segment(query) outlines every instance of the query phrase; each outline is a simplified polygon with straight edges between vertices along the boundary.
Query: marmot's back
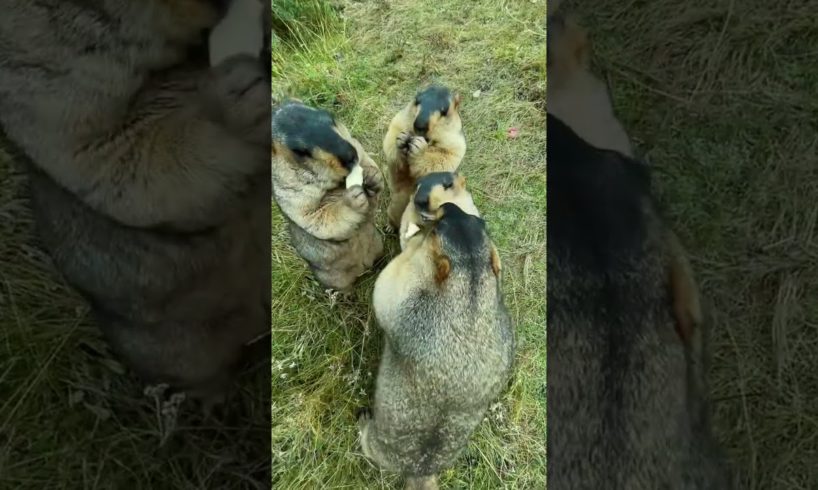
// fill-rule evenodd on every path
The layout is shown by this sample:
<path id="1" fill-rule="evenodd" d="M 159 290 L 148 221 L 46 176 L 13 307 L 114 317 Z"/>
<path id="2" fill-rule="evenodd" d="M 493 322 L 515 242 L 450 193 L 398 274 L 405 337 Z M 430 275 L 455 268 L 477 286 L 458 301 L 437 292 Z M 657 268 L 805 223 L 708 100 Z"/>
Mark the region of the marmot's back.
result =
<path id="1" fill-rule="evenodd" d="M 691 413 L 690 402 L 703 396 L 696 389 L 702 384 L 692 378 L 686 346 L 678 335 L 672 311 L 668 264 L 672 261 L 664 242 L 665 232 L 651 202 L 647 167 L 620 154 L 592 147 L 551 114 L 547 119 L 549 163 L 548 200 L 548 418 L 549 484 L 559 488 L 710 488 L 682 483 L 700 474 L 702 481 L 721 483 L 723 477 L 706 428 L 695 427 L 697 414 Z M 694 457 L 705 460 L 693 464 Z"/>

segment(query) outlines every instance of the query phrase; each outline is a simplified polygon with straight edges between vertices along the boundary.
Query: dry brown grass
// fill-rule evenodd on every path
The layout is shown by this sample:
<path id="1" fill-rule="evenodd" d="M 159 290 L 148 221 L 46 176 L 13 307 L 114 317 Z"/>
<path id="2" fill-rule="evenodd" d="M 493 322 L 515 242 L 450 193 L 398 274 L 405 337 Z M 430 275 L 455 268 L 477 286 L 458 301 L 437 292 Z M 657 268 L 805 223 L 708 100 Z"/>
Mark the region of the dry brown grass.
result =
<path id="1" fill-rule="evenodd" d="M 744 489 L 818 489 L 818 263 L 818 131 L 818 15 L 810 2 L 728 1 L 581 2 L 565 0 L 562 7 L 579 13 L 594 42 L 597 67 L 609 76 L 617 110 L 640 151 L 655 166 L 658 192 L 670 219 L 690 251 L 704 295 L 713 310 L 714 357 L 711 370 L 717 433 L 730 456 Z"/>

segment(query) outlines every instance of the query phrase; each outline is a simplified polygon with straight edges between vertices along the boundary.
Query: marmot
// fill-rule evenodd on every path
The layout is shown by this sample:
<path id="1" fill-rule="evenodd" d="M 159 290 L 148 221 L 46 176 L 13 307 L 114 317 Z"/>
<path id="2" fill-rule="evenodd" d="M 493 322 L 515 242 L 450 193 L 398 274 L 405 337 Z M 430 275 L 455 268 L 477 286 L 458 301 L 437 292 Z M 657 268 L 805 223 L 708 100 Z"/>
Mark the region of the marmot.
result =
<path id="1" fill-rule="evenodd" d="M 439 220 L 428 223 L 408 241 L 404 250 L 386 266 L 376 280 L 373 296 L 373 306 L 376 318 L 384 333 L 385 344 L 379 367 L 373 409 L 359 412 L 359 427 L 363 453 L 384 469 L 399 472 L 407 478 L 407 488 L 436 488 L 436 475 L 452 463 L 466 446 L 472 433 L 483 418 L 490 404 L 497 399 L 509 381 L 515 349 L 514 328 L 503 301 L 500 284 L 500 259 L 481 218 L 468 214 L 452 203 L 443 203 Z"/>
<path id="2" fill-rule="evenodd" d="M 275 113 L 272 120 L 272 135 L 273 139 L 272 166 L 273 195 L 289 226 L 291 242 L 297 252 L 308 264 L 320 284 L 329 289 L 348 292 L 358 277 L 369 269 L 383 253 L 382 238 L 374 225 L 374 215 L 383 181 L 379 168 L 343 125 L 335 120 L 328 112 L 310 107 L 296 101 L 286 101 Z"/>
<path id="3" fill-rule="evenodd" d="M 461 99 L 459 94 L 453 94 L 447 87 L 433 85 L 418 93 L 413 101 L 393 117 L 383 142 L 383 148 L 389 173 L 389 182 L 391 193 L 388 215 L 390 227 L 395 230 L 399 229 L 402 216 L 418 179 L 427 174 L 435 172 L 453 172 L 457 170 L 464 156 L 466 149 L 466 143 L 459 111 Z"/>

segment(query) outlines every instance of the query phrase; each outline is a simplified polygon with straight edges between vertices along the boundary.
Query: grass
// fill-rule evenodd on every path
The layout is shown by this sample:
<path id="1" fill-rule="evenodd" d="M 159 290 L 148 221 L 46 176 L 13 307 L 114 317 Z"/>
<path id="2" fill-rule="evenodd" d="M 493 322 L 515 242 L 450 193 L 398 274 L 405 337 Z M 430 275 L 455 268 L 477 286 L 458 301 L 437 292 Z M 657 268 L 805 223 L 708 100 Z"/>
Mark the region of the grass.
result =
<path id="1" fill-rule="evenodd" d="M 62 281 L 36 243 L 24 191 L 24 181 L 9 155 L 0 151 L 0 348 L 0 488 L 30 489 L 123 488 L 264 488 L 269 479 L 269 411 L 269 376 L 265 365 L 248 370 L 237 387 L 236 406 L 223 421 L 204 420 L 189 402 L 176 407 L 161 395 L 146 395 L 141 384 L 112 359 L 82 300 Z"/>
<path id="2" fill-rule="evenodd" d="M 818 160 L 816 132 L 818 117 L 818 23 L 808 2 L 657 1 L 653 2 L 566 2 L 564 6 L 580 14 L 594 41 L 596 63 L 609 75 L 616 109 L 640 151 L 654 165 L 658 192 L 668 215 L 689 250 L 703 293 L 712 309 L 714 356 L 711 375 L 716 431 L 731 458 L 743 489 L 818 489 L 818 340 L 818 242 L 815 231 L 818 214 Z"/>
<path id="3" fill-rule="evenodd" d="M 504 266 L 504 293 L 520 339 L 515 376 L 511 385 L 476 432 L 464 456 L 441 477 L 445 488 L 544 488 L 545 480 L 545 300 L 545 146 L 544 123 L 545 73 L 545 39 L 542 24 L 545 2 L 443 0 L 437 2 L 389 1 L 343 1 L 327 10 L 316 10 L 316 2 L 278 2 L 289 18 L 304 19 L 300 7 L 322 12 L 321 20 L 280 28 L 280 43 L 273 51 L 273 98 L 289 95 L 334 113 L 379 163 L 383 162 L 381 143 L 391 116 L 409 101 L 418 88 L 434 80 L 444 83 L 463 94 L 463 117 L 468 149 L 462 168 L 500 252 Z M 396 488 L 399 477 L 378 470 L 360 455 L 354 417 L 355 408 L 368 404 L 383 342 L 369 304 L 376 271 L 362 277 L 351 300 L 332 302 L 310 279 L 309 271 L 288 244 L 287 233 L 276 208 L 273 219 L 273 340 L 273 480 L 277 488 Z M 397 254 L 397 239 L 387 237 L 388 258 Z M 385 224 L 386 193 L 377 217 L 379 226 Z M 510 140 L 506 134 L 509 127 L 519 127 L 521 136 Z"/>

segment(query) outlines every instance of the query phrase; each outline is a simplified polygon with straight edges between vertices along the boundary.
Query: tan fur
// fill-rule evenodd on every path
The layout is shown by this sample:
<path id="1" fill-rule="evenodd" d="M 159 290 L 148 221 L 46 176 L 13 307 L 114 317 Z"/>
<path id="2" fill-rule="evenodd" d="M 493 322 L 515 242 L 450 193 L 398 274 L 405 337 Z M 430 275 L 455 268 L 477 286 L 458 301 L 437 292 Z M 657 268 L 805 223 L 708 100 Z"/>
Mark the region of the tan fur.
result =
<path id="1" fill-rule="evenodd" d="M 383 141 L 383 146 L 389 177 L 389 184 L 391 193 L 388 216 L 390 226 L 396 230 L 400 227 L 401 218 L 406 208 L 418 178 L 429 173 L 442 171 L 453 172 L 458 169 L 466 150 L 466 144 L 459 112 L 460 96 L 455 94 L 450 105 L 448 115 L 442 118 L 439 113 L 431 117 L 428 140 L 413 134 L 413 122 L 418 113 L 418 107 L 413 100 L 393 117 Z"/>
<path id="2" fill-rule="evenodd" d="M 373 293 L 373 308 L 388 311 L 394 303 L 394 299 L 406 296 L 416 283 L 430 283 L 436 272 L 433 266 L 434 257 L 429 250 L 422 247 L 425 243 L 424 233 L 420 232 L 414 236 L 407 242 L 406 247 L 401 253 L 394 257 L 378 276 L 379 286 Z M 411 281 L 402 280 L 410 277 Z"/>
<path id="3" fill-rule="evenodd" d="M 502 270 L 501 264 L 501 260 L 498 252 L 495 246 L 491 246 L 491 259 L 492 269 L 496 277 L 500 278 L 501 268 Z"/>
<path id="4" fill-rule="evenodd" d="M 435 266 L 435 282 L 438 286 L 445 282 L 449 277 L 451 270 L 451 263 L 449 259 L 442 250 L 438 239 L 433 241 L 432 250 L 433 258 Z"/>
<path id="5" fill-rule="evenodd" d="M 677 237 L 672 231 L 668 231 L 666 242 L 670 252 L 671 260 L 669 273 L 671 293 L 673 300 L 674 315 L 676 319 L 677 327 L 680 337 L 689 345 L 693 342 L 696 330 L 703 326 L 703 316 L 698 289 L 688 257 Z"/>
<path id="6" fill-rule="evenodd" d="M 0 74 L 0 121 L 8 137 L 28 155 L 36 166 L 94 210 L 128 226 L 165 228 L 182 231 L 199 230 L 221 223 L 250 187 L 268 171 L 270 87 L 261 62 L 252 56 L 234 56 L 216 67 L 189 58 L 190 49 L 201 47 L 203 30 L 213 27 L 221 16 L 207 0 L 93 0 L 81 2 L 11 0 L 5 4 L 0 22 L 0 58 L 7 60 Z"/>
<path id="7" fill-rule="evenodd" d="M 406 479 L 404 490 L 439 490 L 438 480 L 436 476 L 432 476 L 430 477 L 410 477 Z"/>
<path id="8" fill-rule="evenodd" d="M 338 157 L 313 144 L 310 157 L 300 162 L 287 146 L 283 131 L 279 136 L 274 123 L 272 165 L 273 192 L 275 200 L 289 224 L 291 242 L 301 257 L 308 262 L 316 278 L 324 287 L 345 292 L 349 291 L 357 278 L 369 269 L 383 253 L 382 239 L 374 225 L 374 216 L 380 191 L 383 185 L 379 168 L 342 123 L 332 127 L 327 122 L 326 131 L 331 131 L 356 149 L 364 175 L 364 185 L 345 188 L 344 181 L 349 172 L 340 161 Z M 287 124 L 286 115 L 281 114 L 282 124 Z"/>
<path id="9" fill-rule="evenodd" d="M 569 15 L 549 24 L 551 30 L 548 37 L 548 60 L 547 111 L 560 119 L 591 144 L 598 147 L 613 149 L 632 157 L 631 144 L 621 124 L 614 114 L 606 85 L 590 71 L 591 46 L 585 30 L 579 26 L 574 18 Z"/>

